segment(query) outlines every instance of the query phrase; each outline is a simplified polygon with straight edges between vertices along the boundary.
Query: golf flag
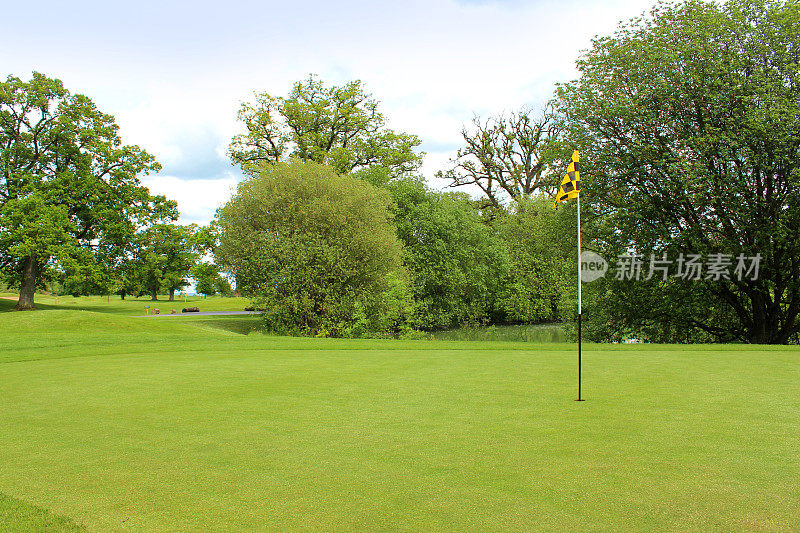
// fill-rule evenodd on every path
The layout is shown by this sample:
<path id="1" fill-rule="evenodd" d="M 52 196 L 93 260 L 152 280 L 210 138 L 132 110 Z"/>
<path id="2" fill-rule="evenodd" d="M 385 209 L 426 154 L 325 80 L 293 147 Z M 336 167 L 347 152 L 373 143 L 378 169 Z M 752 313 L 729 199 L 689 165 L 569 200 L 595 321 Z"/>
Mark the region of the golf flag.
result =
<path id="1" fill-rule="evenodd" d="M 579 154 L 577 150 L 572 153 L 572 160 L 562 181 L 555 202 L 554 207 L 560 202 L 579 197 L 580 185 Z"/>
<path id="2" fill-rule="evenodd" d="M 566 174 L 562 181 L 555 202 L 554 209 L 560 202 L 575 198 L 577 199 L 577 257 L 578 261 L 577 270 L 577 315 L 578 337 L 578 396 L 577 401 L 583 401 L 581 393 L 581 376 L 582 372 L 581 339 L 582 300 L 581 259 L 581 233 L 580 210 L 580 186 L 579 153 L 575 150 L 572 156 L 572 160 L 567 169 Z"/>

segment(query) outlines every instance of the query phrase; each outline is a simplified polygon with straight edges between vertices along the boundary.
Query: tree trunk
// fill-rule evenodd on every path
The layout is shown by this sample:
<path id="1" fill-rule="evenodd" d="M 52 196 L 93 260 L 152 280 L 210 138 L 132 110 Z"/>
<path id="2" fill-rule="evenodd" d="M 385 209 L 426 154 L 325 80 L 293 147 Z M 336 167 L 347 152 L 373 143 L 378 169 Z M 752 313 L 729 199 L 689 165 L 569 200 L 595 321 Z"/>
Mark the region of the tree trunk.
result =
<path id="1" fill-rule="evenodd" d="M 151 289 L 151 300 L 153 301 L 157 301 L 157 290 L 155 289 Z"/>
<path id="2" fill-rule="evenodd" d="M 748 332 L 748 342 L 755 344 L 785 344 L 789 341 L 789 336 L 781 333 L 780 323 L 779 319 L 771 313 L 764 314 L 756 312 L 754 315 L 754 326 Z"/>
<path id="3" fill-rule="evenodd" d="M 121 296 L 121 300 L 125 300 L 126 293 L 125 291 L 121 291 L 120 296 Z"/>
<path id="4" fill-rule="evenodd" d="M 13 310 L 31 310 L 35 309 L 34 300 L 36 281 L 39 266 L 37 262 L 34 258 L 29 256 L 24 259 L 23 266 L 23 277 L 18 302 Z"/>
<path id="5" fill-rule="evenodd" d="M 174 299 L 175 289 L 171 288 L 169 292 L 169 301 L 174 301 Z"/>

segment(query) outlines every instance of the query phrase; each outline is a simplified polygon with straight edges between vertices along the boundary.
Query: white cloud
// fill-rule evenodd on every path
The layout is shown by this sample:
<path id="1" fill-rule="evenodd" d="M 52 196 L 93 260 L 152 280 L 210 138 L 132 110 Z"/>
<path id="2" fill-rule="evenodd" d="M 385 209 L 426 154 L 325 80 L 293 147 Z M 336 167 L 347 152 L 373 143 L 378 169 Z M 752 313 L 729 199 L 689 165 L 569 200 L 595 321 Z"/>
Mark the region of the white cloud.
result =
<path id="1" fill-rule="evenodd" d="M 231 175 L 223 178 L 186 180 L 170 176 L 147 176 L 141 182 L 149 188 L 152 194 L 162 194 L 177 201 L 180 209 L 180 222 L 184 224 L 193 223 L 204 224 L 212 218 L 216 208 L 224 204 L 233 194 L 238 181 L 235 176 Z"/>

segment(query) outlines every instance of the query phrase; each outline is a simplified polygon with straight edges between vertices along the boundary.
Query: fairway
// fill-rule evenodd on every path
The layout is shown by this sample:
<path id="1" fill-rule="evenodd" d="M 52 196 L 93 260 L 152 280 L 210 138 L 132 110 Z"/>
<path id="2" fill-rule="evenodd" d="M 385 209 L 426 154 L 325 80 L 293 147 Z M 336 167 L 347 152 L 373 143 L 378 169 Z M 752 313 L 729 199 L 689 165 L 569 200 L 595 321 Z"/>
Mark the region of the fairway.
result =
<path id="1" fill-rule="evenodd" d="M 584 403 L 575 402 L 575 349 L 569 344 L 315 339 L 243 335 L 205 320 L 153 320 L 89 311 L 50 310 L 33 313 L 1 313 L 0 323 L 0 530 L 16 530 L 37 519 L 14 510 L 21 504 L 49 511 L 52 531 L 71 531 L 79 523 L 94 531 L 204 531 L 208 530 L 431 531 L 797 531 L 800 523 L 800 351 L 795 347 L 586 345 L 584 352 Z"/>

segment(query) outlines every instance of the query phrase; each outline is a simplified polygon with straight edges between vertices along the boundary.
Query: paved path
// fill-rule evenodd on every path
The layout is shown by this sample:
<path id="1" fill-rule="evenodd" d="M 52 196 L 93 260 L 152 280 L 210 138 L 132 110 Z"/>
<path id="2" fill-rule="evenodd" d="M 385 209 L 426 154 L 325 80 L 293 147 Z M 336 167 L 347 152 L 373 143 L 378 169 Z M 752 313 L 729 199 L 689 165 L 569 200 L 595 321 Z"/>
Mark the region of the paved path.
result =
<path id="1" fill-rule="evenodd" d="M 167 313 L 143 315 L 137 315 L 137 317 L 173 317 L 184 316 L 182 317 L 191 316 L 212 316 L 235 315 L 251 315 L 260 314 L 260 311 L 215 311 L 213 312 L 197 312 L 179 313 L 173 314 Z"/>

